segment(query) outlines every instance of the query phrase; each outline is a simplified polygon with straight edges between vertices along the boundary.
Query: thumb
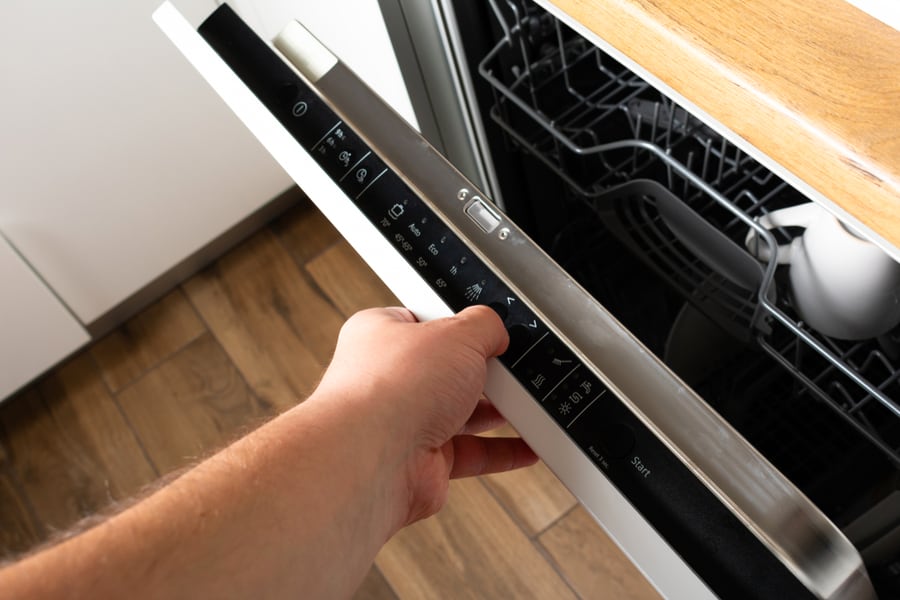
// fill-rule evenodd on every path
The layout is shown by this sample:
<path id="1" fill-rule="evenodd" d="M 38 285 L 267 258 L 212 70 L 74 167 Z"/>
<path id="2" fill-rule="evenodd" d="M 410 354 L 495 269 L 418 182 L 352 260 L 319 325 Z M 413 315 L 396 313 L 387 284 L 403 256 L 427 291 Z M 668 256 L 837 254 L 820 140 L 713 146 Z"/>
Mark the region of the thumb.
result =
<path id="1" fill-rule="evenodd" d="M 467 336 L 473 346 L 481 351 L 482 355 L 487 358 L 502 354 L 507 349 L 509 342 L 509 337 L 502 321 L 495 311 L 484 305 L 474 305 L 466 308 L 451 318 L 459 323 L 463 329 L 463 335 Z"/>

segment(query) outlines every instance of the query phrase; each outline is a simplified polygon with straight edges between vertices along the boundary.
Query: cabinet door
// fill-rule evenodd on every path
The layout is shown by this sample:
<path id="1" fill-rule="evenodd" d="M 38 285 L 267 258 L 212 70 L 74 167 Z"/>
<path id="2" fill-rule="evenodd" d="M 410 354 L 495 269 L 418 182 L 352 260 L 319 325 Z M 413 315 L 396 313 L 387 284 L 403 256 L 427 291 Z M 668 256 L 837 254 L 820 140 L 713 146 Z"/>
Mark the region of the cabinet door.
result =
<path id="1" fill-rule="evenodd" d="M 0 294 L 0 399 L 7 396 L 88 341 L 88 335 L 76 320 L 0 235 L 0 278 L 3 290 Z"/>
<path id="2" fill-rule="evenodd" d="M 284 191 L 292 183 L 155 26 L 150 15 L 162 0 L 50 2 L 46 0 L 4 0 L 0 5 L 0 109 L 0 219 L 9 238 L 84 324 L 89 324 Z M 208 14 L 217 6 L 213 0 L 175 0 L 190 15 Z"/>

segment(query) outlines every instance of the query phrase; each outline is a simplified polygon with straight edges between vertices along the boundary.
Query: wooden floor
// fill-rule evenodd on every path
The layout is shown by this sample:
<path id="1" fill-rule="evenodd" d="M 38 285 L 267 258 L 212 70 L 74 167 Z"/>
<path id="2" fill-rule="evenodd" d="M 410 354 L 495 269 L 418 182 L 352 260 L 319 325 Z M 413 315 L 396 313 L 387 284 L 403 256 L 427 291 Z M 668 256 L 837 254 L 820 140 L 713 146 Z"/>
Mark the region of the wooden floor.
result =
<path id="1" fill-rule="evenodd" d="M 10 558 L 115 501 L 125 499 L 159 477 L 205 455 L 307 396 L 329 359 L 340 325 L 349 314 L 368 306 L 395 304 L 396 300 L 315 209 L 301 204 L 118 329 L 0 406 L 0 557 Z M 382 550 L 357 599 L 481 598 L 655 598 L 655 593 L 542 463 L 525 471 L 454 482 L 448 506 L 437 516 L 402 531 Z"/>

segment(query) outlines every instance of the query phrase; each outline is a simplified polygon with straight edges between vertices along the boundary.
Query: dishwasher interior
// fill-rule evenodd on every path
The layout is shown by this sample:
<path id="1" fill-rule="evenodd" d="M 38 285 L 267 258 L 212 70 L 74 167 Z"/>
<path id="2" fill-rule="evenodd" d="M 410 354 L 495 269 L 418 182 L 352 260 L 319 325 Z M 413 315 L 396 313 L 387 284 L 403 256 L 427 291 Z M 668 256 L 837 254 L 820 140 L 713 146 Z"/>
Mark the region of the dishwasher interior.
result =
<path id="1" fill-rule="evenodd" d="M 808 198 L 623 66 L 528 0 L 491 0 L 493 46 L 477 58 L 478 84 L 495 159 L 518 163 L 519 169 L 497 169 L 506 209 L 543 248 L 822 509 L 858 547 L 882 596 L 900 594 L 900 333 L 897 329 L 873 339 L 852 342 L 829 338 L 802 323 L 786 278 L 789 267 L 756 258 L 745 246 L 745 238 L 759 217 L 778 209 L 806 202 Z M 766 244 L 786 243 L 799 232 L 788 227 L 760 235 Z"/>

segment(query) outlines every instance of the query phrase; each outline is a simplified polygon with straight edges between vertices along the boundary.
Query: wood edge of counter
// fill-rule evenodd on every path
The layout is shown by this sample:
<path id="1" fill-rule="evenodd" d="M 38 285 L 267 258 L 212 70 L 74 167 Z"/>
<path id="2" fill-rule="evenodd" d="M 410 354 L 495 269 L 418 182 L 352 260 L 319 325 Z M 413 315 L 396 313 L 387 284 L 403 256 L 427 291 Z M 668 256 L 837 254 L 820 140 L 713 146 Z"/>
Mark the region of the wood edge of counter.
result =
<path id="1" fill-rule="evenodd" d="M 900 33 L 841 0 L 767 0 L 752 4 L 737 0 L 712 0 L 707 3 L 666 0 L 549 0 L 557 7 L 652 74 L 894 246 L 900 249 Z"/>

